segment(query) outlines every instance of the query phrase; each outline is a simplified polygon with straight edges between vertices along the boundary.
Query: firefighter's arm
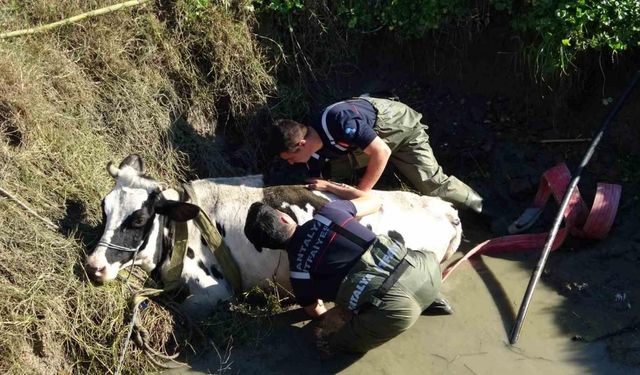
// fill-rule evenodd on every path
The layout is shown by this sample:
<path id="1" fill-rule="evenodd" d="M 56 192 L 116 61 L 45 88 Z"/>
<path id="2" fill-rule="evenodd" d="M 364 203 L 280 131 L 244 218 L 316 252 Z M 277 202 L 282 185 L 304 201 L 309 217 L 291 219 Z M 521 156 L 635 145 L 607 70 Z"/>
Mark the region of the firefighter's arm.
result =
<path id="1" fill-rule="evenodd" d="M 391 154 L 391 151 L 389 147 L 380 137 L 377 137 L 362 151 L 369 156 L 368 164 L 365 172 L 362 178 L 358 184 L 357 188 L 364 191 L 370 191 L 379 179 L 382 174 Z"/>
<path id="2" fill-rule="evenodd" d="M 375 195 L 369 192 L 363 191 L 349 185 L 320 179 L 309 179 L 307 187 L 310 189 L 329 192 L 344 200 L 350 200 L 354 205 L 356 209 L 356 217 L 360 218 L 361 217 L 378 211 L 382 204 L 381 200 Z"/>

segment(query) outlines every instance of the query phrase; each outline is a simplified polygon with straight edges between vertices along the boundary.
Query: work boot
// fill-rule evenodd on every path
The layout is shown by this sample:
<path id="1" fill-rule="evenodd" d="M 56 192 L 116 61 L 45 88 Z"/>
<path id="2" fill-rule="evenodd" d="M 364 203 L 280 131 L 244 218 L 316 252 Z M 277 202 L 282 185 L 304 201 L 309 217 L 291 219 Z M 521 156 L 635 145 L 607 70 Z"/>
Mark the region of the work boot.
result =
<path id="1" fill-rule="evenodd" d="M 452 315 L 454 311 L 453 310 L 449 302 L 443 296 L 439 294 L 430 306 L 423 311 L 422 315 Z"/>
<path id="2" fill-rule="evenodd" d="M 470 209 L 476 213 L 481 214 L 483 210 L 483 199 L 475 190 L 469 189 L 467 197 L 464 203 L 464 206 Z"/>
<path id="3" fill-rule="evenodd" d="M 504 211 L 497 203 L 495 199 L 485 199 L 473 190 L 470 190 L 464 205 L 478 215 L 478 216 L 491 232 L 497 235 L 502 235 L 507 234 L 507 229 L 509 224 L 503 215 Z"/>

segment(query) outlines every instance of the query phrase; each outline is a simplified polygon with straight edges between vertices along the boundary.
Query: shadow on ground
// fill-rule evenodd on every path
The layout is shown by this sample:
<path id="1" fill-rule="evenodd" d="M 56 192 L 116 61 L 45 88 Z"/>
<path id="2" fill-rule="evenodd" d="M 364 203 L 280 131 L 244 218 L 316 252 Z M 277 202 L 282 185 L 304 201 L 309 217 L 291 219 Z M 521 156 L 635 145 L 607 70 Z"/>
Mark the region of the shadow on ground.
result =
<path id="1" fill-rule="evenodd" d="M 274 316 L 259 327 L 254 327 L 244 334 L 251 338 L 242 344 L 224 348 L 218 353 L 212 351 L 203 353 L 189 363 L 191 370 L 179 370 L 174 373 L 216 373 L 225 372 L 242 374 L 249 373 L 272 374 L 296 373 L 315 374 L 328 374 L 340 372 L 359 359 L 357 355 L 342 354 L 329 358 L 321 358 L 315 347 L 313 332 L 316 322 L 309 321 L 302 309 L 296 308 Z"/>

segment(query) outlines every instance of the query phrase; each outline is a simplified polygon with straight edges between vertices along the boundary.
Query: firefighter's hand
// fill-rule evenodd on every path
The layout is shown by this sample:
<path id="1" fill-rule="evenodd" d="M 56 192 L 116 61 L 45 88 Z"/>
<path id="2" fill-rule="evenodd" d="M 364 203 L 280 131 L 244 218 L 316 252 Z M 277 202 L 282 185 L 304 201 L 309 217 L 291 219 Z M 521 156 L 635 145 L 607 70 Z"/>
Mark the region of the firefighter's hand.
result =
<path id="1" fill-rule="evenodd" d="M 346 184 L 342 183 L 315 178 L 307 179 L 307 183 L 306 187 L 311 190 L 326 191 L 332 192 L 334 193 L 338 192 L 343 191 L 353 190 L 353 188 Z"/>
<path id="2" fill-rule="evenodd" d="M 318 299 L 317 302 L 310 305 L 306 306 L 303 307 L 304 310 L 311 318 L 318 319 L 322 318 L 323 316 L 327 311 L 327 310 L 322 300 Z"/>
<path id="3" fill-rule="evenodd" d="M 330 185 L 335 183 L 325 180 L 317 178 L 311 178 L 307 180 L 308 185 L 307 183 L 306 187 L 311 190 L 326 191 L 330 190 Z"/>

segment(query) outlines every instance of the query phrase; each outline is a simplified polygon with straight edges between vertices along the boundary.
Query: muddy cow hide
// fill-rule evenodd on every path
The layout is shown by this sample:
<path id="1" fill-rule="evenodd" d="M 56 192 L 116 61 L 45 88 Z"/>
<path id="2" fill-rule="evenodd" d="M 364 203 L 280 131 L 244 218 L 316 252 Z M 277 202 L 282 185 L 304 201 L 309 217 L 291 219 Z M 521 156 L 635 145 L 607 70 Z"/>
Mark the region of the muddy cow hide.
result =
<path id="1" fill-rule="evenodd" d="M 115 187 L 104 198 L 102 202 L 105 229 L 99 243 L 87 258 L 86 269 L 91 278 L 100 283 L 115 279 L 118 272 L 134 263 L 148 272 L 157 271 L 161 278 L 165 278 L 171 250 L 172 224 L 177 220 L 185 220 L 197 213 L 197 208 L 179 201 L 179 193 L 173 189 L 166 189 L 162 184 L 143 174 L 143 161 L 138 155 L 129 155 L 117 168 L 110 162 L 107 169 L 115 180 Z M 190 183 L 196 195 L 189 201 L 208 214 L 227 244 L 241 271 L 244 289 L 265 285 L 272 280 L 286 288 L 290 287 L 288 261 L 285 251 L 258 251 L 245 236 L 243 230 L 248 210 L 252 203 L 261 201 L 288 213 L 301 224 L 311 219 L 315 210 L 328 201 L 336 199 L 334 195 L 308 190 L 302 186 L 282 186 L 262 188 L 262 176 L 253 176 L 195 180 Z M 392 192 L 374 191 L 382 200 L 382 209 L 377 213 L 365 217 L 360 221 L 377 234 L 386 234 L 404 242 L 410 249 L 434 252 L 441 261 L 449 257 L 458 247 L 461 239 L 461 227 L 456 210 L 448 203 L 436 198 L 396 191 Z M 188 221 L 189 232 L 188 247 L 184 260 L 181 282 L 187 286 L 190 296 L 185 303 L 201 312 L 209 310 L 219 301 L 229 299 L 232 295 L 231 287 L 225 278 L 223 271 L 192 221 Z"/>

